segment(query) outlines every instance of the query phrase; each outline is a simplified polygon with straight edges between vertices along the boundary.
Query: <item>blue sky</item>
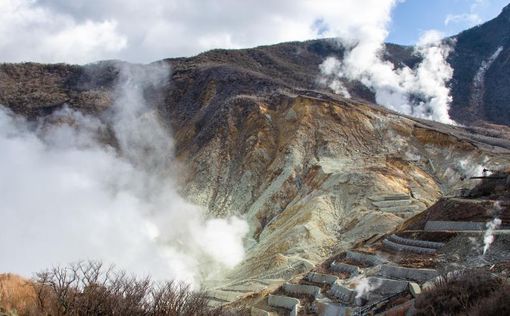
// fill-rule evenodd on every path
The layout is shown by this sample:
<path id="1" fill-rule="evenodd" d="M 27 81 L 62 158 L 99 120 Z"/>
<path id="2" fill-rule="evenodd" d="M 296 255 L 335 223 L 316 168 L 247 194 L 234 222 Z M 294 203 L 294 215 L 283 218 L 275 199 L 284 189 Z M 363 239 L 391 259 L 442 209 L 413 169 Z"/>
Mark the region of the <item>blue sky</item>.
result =
<path id="1" fill-rule="evenodd" d="M 396 6 L 392 14 L 392 23 L 390 29 L 389 42 L 401 44 L 414 44 L 423 32 L 430 29 L 436 29 L 448 35 L 452 35 L 471 27 L 481 22 L 482 23 L 496 17 L 509 2 L 508 0 L 408 0 Z"/>

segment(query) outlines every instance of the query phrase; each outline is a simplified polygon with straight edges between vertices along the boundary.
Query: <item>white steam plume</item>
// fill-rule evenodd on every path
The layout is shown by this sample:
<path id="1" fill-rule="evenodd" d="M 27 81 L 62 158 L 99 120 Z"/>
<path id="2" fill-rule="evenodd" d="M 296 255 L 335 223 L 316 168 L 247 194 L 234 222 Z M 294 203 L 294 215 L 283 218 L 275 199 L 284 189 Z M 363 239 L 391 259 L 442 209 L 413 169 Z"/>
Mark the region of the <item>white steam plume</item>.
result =
<path id="1" fill-rule="evenodd" d="M 481 160 L 476 158 L 468 156 L 462 159 L 459 159 L 455 166 L 455 170 L 463 176 L 463 178 L 478 177 L 476 176 L 489 175 L 493 173 L 489 170 L 488 170 L 483 166 L 488 164 L 489 160 L 487 157 L 483 157 Z M 482 164 L 478 163 L 481 162 Z"/>
<path id="2" fill-rule="evenodd" d="M 338 76 L 342 68 L 342 63 L 337 59 L 333 57 L 328 57 L 324 62 L 319 65 L 320 70 L 322 75 L 319 81 L 322 85 L 328 86 L 335 93 L 341 95 L 346 98 L 351 98 L 351 96 L 347 89 L 340 80 Z"/>
<path id="3" fill-rule="evenodd" d="M 484 256 L 485 254 L 488 250 L 490 246 L 494 241 L 494 236 L 493 234 L 495 229 L 496 229 L 500 226 L 502 222 L 500 218 L 496 218 L 486 224 L 487 229 L 484 235 L 484 245 L 483 252 Z"/>
<path id="4" fill-rule="evenodd" d="M 119 146 L 118 150 L 99 141 L 109 135 L 107 125 L 96 118 L 65 108 L 54 114 L 48 120 L 31 123 L 0 107 L 0 201 L 0 221 L 2 228 L 0 235 L 0 271 L 19 273 L 27 276 L 52 265 L 90 259 L 102 260 L 139 275 L 148 274 L 157 279 L 178 279 L 193 283 L 240 262 L 244 254 L 242 240 L 248 229 L 246 222 L 235 217 L 224 219 L 205 219 L 202 209 L 185 201 L 178 193 L 172 178 L 174 166 L 172 135 L 161 125 L 156 112 L 147 103 L 143 95 L 146 88 L 158 89 L 168 78 L 169 69 L 162 65 L 140 66 L 123 65 L 120 72 L 120 82 L 111 117 L 107 119 Z"/>
<path id="5" fill-rule="evenodd" d="M 483 101 L 483 97 L 485 86 L 485 77 L 486 73 L 490 68 L 494 62 L 499 56 L 503 50 L 503 48 L 501 45 L 490 57 L 482 62 L 473 80 L 472 90 L 473 89 L 471 101 L 475 106 L 481 106 Z"/>
<path id="6" fill-rule="evenodd" d="M 421 37 L 415 49 L 415 54 L 423 60 L 413 69 L 403 65 L 396 66 L 383 58 L 385 46 L 384 42 L 388 35 L 388 25 L 391 19 L 391 10 L 398 1 L 381 1 L 378 15 L 368 23 L 358 25 L 354 23 L 346 29 L 336 30 L 336 35 L 341 44 L 346 50 L 343 60 L 339 61 L 332 57 L 327 58 L 320 67 L 321 73 L 325 76 L 320 80 L 325 83 L 337 93 L 349 98 L 349 94 L 340 80 L 359 81 L 364 85 L 374 91 L 377 103 L 401 113 L 451 124 L 455 123 L 448 116 L 448 111 L 451 98 L 447 84 L 454 72 L 446 60 L 452 48 L 445 42 L 441 40 L 441 34 L 435 31 L 428 31 Z"/>
<path id="7" fill-rule="evenodd" d="M 355 287 L 356 295 L 355 299 L 359 299 L 365 296 L 372 291 L 378 288 L 382 285 L 382 281 L 380 279 L 372 278 L 367 278 L 363 276 L 359 276 L 354 278 L 353 283 L 357 285 Z"/>
<path id="8" fill-rule="evenodd" d="M 483 254 L 484 256 L 494 241 L 494 230 L 498 228 L 502 223 L 501 219 L 500 219 L 496 216 L 495 218 L 486 224 L 487 230 L 485 231 L 484 238 L 484 243 Z M 499 201 L 496 201 L 494 205 L 494 211 L 497 215 L 502 209 Z"/>

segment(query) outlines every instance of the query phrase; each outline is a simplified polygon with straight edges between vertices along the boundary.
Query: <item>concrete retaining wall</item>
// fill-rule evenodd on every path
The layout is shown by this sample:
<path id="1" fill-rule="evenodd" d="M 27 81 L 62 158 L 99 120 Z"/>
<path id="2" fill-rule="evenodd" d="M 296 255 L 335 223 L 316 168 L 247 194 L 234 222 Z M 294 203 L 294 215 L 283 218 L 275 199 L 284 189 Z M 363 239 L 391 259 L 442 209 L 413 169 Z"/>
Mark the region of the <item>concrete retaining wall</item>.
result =
<path id="1" fill-rule="evenodd" d="M 396 266 L 386 265 L 382 265 L 378 273 L 378 275 L 389 278 L 393 278 L 406 280 L 410 280 L 422 283 L 434 278 L 438 275 L 437 271 L 432 269 L 419 269 L 407 268 Z"/>
<path id="2" fill-rule="evenodd" d="M 314 272 L 309 272 L 305 277 L 305 279 L 311 282 L 323 284 L 331 284 L 335 283 L 338 279 L 338 277 L 331 275 L 318 273 Z"/>
<path id="3" fill-rule="evenodd" d="M 388 239 L 396 243 L 412 246 L 428 248 L 438 249 L 444 246 L 445 245 L 444 243 L 427 241 L 420 240 L 416 240 L 405 238 L 403 238 L 393 234 Z"/>
<path id="4" fill-rule="evenodd" d="M 372 255 L 351 251 L 347 251 L 345 256 L 349 259 L 372 266 L 378 265 L 382 263 L 383 263 L 382 259 L 374 255 Z"/>
<path id="5" fill-rule="evenodd" d="M 486 230 L 486 223 L 478 222 L 467 222 L 445 221 L 428 221 L 425 226 L 425 231 L 449 231 L 449 230 L 453 231 L 474 230 Z"/>
<path id="6" fill-rule="evenodd" d="M 375 289 L 371 292 L 385 296 L 396 294 L 403 292 L 408 290 L 409 282 L 405 281 L 387 279 L 383 278 L 373 277 L 369 277 L 368 280 L 370 285 L 375 286 Z"/>
<path id="7" fill-rule="evenodd" d="M 396 251 L 409 252 L 417 253 L 422 254 L 432 254 L 436 252 L 436 249 L 427 248 L 411 246 L 404 245 L 395 243 L 387 239 L 383 240 L 383 245 L 389 249 Z"/>
<path id="8" fill-rule="evenodd" d="M 301 294 L 310 295 L 314 297 L 314 298 L 319 296 L 321 291 L 320 287 L 309 285 L 303 285 L 297 284 L 285 283 L 283 286 L 284 291 L 290 294 Z"/>
<path id="9" fill-rule="evenodd" d="M 333 271 L 337 272 L 348 273 L 352 276 L 355 276 L 359 274 L 360 272 L 360 268 L 356 266 L 343 263 L 338 263 L 334 262 L 330 265 L 330 269 Z"/>
<path id="10" fill-rule="evenodd" d="M 379 207 L 383 208 L 388 207 L 409 206 L 412 202 L 412 201 L 408 199 L 404 200 L 393 200 L 373 201 L 372 203 L 373 205 Z"/>
<path id="11" fill-rule="evenodd" d="M 385 207 L 381 207 L 380 210 L 384 212 L 395 213 L 400 213 L 411 212 L 416 211 L 420 209 L 420 206 L 416 205 L 409 205 L 407 206 L 401 206 Z"/>
<path id="12" fill-rule="evenodd" d="M 290 310 L 290 315 L 293 316 L 297 316 L 297 315 L 299 311 L 300 302 L 298 299 L 285 296 L 273 295 L 269 295 L 268 300 L 268 305 L 274 307 L 284 308 L 288 310 Z"/>
<path id="13" fill-rule="evenodd" d="M 370 200 L 375 201 L 385 201 L 404 200 L 409 200 L 410 198 L 410 196 L 406 194 L 388 194 L 386 195 L 374 195 L 369 197 Z"/>
<path id="14" fill-rule="evenodd" d="M 219 290 L 211 290 L 206 293 L 208 297 L 215 299 L 216 299 L 227 302 L 231 302 L 236 300 L 240 298 L 241 296 L 247 294 L 245 293 L 238 292 Z"/>
<path id="15" fill-rule="evenodd" d="M 253 307 L 252 307 L 250 311 L 250 316 L 270 316 L 272 315 L 268 312 L 264 310 Z"/>
<path id="16" fill-rule="evenodd" d="M 331 294 L 338 298 L 340 301 L 346 304 L 350 304 L 352 302 L 356 295 L 355 291 L 348 288 L 337 282 L 335 282 L 332 286 L 329 292 Z"/>

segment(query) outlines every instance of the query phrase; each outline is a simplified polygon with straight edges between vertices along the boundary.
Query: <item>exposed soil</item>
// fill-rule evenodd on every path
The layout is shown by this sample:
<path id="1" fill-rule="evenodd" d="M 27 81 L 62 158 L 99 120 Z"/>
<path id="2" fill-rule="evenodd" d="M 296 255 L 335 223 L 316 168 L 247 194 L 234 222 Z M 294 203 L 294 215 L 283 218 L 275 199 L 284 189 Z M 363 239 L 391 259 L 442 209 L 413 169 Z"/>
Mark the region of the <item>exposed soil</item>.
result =
<path id="1" fill-rule="evenodd" d="M 437 256 L 433 256 L 427 255 L 428 256 L 420 255 L 415 256 L 411 255 L 406 255 L 402 257 L 398 261 L 397 259 L 396 263 L 404 267 L 415 268 L 430 268 L 432 269 L 437 267 L 438 265 L 438 261 Z"/>

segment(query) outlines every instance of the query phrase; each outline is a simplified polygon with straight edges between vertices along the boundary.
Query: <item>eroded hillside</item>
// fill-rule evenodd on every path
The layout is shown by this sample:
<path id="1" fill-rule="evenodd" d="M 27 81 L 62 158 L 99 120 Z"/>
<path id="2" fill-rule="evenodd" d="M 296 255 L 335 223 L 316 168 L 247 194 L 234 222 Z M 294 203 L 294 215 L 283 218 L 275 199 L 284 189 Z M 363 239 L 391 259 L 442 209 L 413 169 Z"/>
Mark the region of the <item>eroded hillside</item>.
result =
<path id="1" fill-rule="evenodd" d="M 211 290 L 211 299 L 218 304 L 233 301 L 244 293 L 240 289 L 260 290 L 309 270 L 332 254 L 347 249 L 364 240 L 381 236 L 393 230 L 409 218 L 433 205 L 440 197 L 470 186 L 466 178 L 480 174 L 484 168 L 497 170 L 510 165 L 510 133 L 505 126 L 473 127 L 450 126 L 403 116 L 370 103 L 372 93 L 355 82 L 348 85 L 356 99 L 347 99 L 331 94 L 318 84 L 318 65 L 329 55 L 341 56 L 343 51 L 330 41 L 312 41 L 233 51 L 216 50 L 190 58 L 165 60 L 171 66 L 171 78 L 163 89 L 146 89 L 145 95 L 175 140 L 175 154 L 182 169 L 179 180 L 182 194 L 191 201 L 205 208 L 211 217 L 238 215 L 249 221 L 250 231 L 246 239 L 246 256 L 243 262 L 225 275 L 204 281 Z M 0 104 L 31 119 L 45 116 L 66 105 L 101 118 L 108 113 L 115 95 L 114 87 L 118 79 L 118 62 L 109 61 L 86 66 L 24 64 L 0 66 Z M 411 64 L 416 62 L 409 48 L 388 45 L 388 58 Z M 114 145 L 117 140 L 104 137 L 104 141 Z M 453 117 L 468 121 L 463 114 L 458 116 Z"/>
<path id="2" fill-rule="evenodd" d="M 347 100 L 322 92 L 288 87 L 276 78 L 233 65 L 202 62 L 189 65 L 185 62 L 171 61 L 173 71 L 170 83 L 163 91 L 147 93 L 174 135 L 177 159 L 185 166 L 182 175 L 182 193 L 192 201 L 207 208 L 211 216 L 241 215 L 249 221 L 251 229 L 247 244 L 247 259 L 227 277 L 234 280 L 251 278 L 266 279 L 285 277 L 307 269 L 335 250 L 346 248 L 363 239 L 392 230 L 406 218 L 430 206 L 441 196 L 462 186 L 461 178 L 475 174 L 483 167 L 495 169 L 508 163 L 509 140 L 504 130 L 468 129 L 415 120 L 366 103 Z M 17 91 L 26 98 L 4 99 L 4 104 L 18 112 L 31 116 L 44 115 L 59 107 L 55 99 L 81 110 L 101 116 L 114 92 L 108 89 L 116 80 L 115 62 L 108 62 L 83 68 L 75 66 L 5 65 L 4 75 L 11 79 L 2 81 L 36 82 L 27 95 L 22 92 L 28 86 L 23 86 Z M 405 197 L 405 201 L 387 202 L 380 198 L 388 195 Z M 27 76 L 38 69 L 40 75 Z"/>

